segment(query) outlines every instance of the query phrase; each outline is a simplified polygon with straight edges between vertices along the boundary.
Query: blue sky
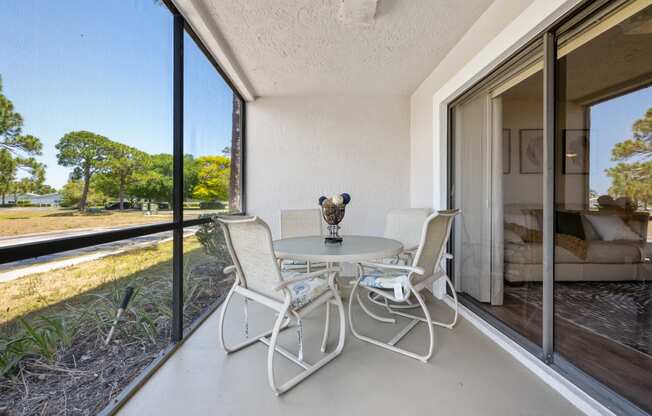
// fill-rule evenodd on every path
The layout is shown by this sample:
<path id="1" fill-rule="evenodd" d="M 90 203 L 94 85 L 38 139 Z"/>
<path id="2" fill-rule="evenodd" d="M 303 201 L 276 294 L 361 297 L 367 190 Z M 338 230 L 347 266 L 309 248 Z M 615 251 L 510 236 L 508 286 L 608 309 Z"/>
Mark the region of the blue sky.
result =
<path id="1" fill-rule="evenodd" d="M 611 161 L 611 150 L 616 143 L 632 137 L 631 130 L 632 124 L 643 116 L 647 110 L 652 107 L 652 86 L 636 91 L 593 106 L 590 110 L 591 123 L 590 162 L 590 188 L 596 190 L 599 195 L 606 194 L 612 180 L 604 173 L 605 169 L 618 163 Z"/>
<path id="2" fill-rule="evenodd" d="M 70 169 L 57 166 L 55 145 L 65 133 L 76 130 L 89 130 L 151 153 L 172 153 L 172 17 L 166 7 L 149 0 L 105 0 L 101 2 L 82 0 L 49 1 L 45 0 L 3 0 L 0 16 L 0 71 L 4 93 L 24 119 L 24 133 L 39 137 L 44 145 L 41 161 L 48 166 L 46 183 L 59 188 L 66 182 Z M 224 147 L 230 145 L 232 93 L 192 40 L 185 36 L 185 74 L 184 106 L 185 152 L 195 155 L 220 154 Z"/>

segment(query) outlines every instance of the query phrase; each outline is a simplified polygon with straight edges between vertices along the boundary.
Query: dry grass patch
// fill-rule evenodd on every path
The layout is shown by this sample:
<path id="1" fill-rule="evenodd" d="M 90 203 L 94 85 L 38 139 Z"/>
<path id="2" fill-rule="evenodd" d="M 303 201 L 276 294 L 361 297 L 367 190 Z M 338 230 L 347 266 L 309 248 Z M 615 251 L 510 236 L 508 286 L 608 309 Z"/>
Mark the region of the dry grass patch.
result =
<path id="1" fill-rule="evenodd" d="M 145 248 L 131 250 L 121 254 L 53 271 L 35 274 L 0 284 L 0 298 L 3 306 L 0 312 L 0 325 L 25 315 L 76 297 L 108 283 L 115 282 L 130 276 L 149 277 L 159 280 L 166 277 L 171 279 L 172 241 Z M 205 256 L 201 251 L 200 243 L 193 236 L 184 240 L 184 251 L 188 253 L 185 261 L 196 262 Z"/>
<path id="2" fill-rule="evenodd" d="M 166 222 L 171 220 L 171 213 L 162 213 L 152 216 L 146 216 L 140 211 L 133 210 L 129 211 L 104 211 L 97 213 L 82 213 L 74 210 L 55 208 L 0 208 L 0 237 L 49 232 L 89 228 L 106 228 L 123 226 Z"/>

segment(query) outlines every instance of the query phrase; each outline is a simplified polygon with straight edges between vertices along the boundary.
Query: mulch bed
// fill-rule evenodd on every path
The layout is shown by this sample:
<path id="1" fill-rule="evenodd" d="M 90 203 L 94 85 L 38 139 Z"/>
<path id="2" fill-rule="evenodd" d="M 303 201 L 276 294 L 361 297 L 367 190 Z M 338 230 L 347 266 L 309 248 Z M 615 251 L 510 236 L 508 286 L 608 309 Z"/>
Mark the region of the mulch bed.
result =
<path id="1" fill-rule="evenodd" d="M 104 346 L 103 335 L 91 327 L 78 331 L 71 344 L 53 364 L 36 357 L 24 359 L 20 364 L 18 372 L 9 378 L 0 378 L 0 416 L 37 415 L 96 415 L 127 385 L 146 368 L 170 342 L 170 322 L 168 317 L 162 316 L 156 322 L 157 333 L 155 340 L 129 339 L 128 337 L 118 337 L 108 346 Z M 192 273 L 210 282 L 200 289 L 185 308 L 184 325 L 188 325 L 210 306 L 221 301 L 233 281 L 221 273 L 222 265 L 215 263 L 204 263 L 193 268 Z"/>

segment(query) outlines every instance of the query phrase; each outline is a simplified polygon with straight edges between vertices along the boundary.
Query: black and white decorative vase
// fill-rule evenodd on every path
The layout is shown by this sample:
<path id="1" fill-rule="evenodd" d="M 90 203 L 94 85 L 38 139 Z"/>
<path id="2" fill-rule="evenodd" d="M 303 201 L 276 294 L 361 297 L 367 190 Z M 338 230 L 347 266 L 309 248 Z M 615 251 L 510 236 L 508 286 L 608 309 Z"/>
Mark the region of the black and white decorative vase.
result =
<path id="1" fill-rule="evenodd" d="M 344 219 L 346 205 L 351 201 L 350 194 L 344 193 L 339 195 L 335 195 L 329 198 L 323 196 L 319 198 L 319 204 L 321 208 L 322 215 L 325 221 L 328 225 L 327 227 L 328 233 L 325 239 L 325 243 L 340 243 L 343 241 L 339 233 L 340 228 L 339 223 Z"/>

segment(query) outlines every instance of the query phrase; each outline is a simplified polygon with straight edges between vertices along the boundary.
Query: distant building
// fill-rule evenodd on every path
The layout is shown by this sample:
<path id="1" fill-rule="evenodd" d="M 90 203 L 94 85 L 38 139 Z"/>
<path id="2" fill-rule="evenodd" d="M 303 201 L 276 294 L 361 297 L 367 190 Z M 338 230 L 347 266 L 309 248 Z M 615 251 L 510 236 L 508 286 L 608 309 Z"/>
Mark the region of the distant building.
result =
<path id="1" fill-rule="evenodd" d="M 21 203 L 29 203 L 29 205 L 38 206 L 56 206 L 60 205 L 61 199 L 61 193 L 54 193 L 42 195 L 31 193 L 27 193 L 23 194 L 19 194 L 15 200 L 13 195 L 9 195 L 7 199 L 7 204 L 16 204 L 16 202 Z"/>

